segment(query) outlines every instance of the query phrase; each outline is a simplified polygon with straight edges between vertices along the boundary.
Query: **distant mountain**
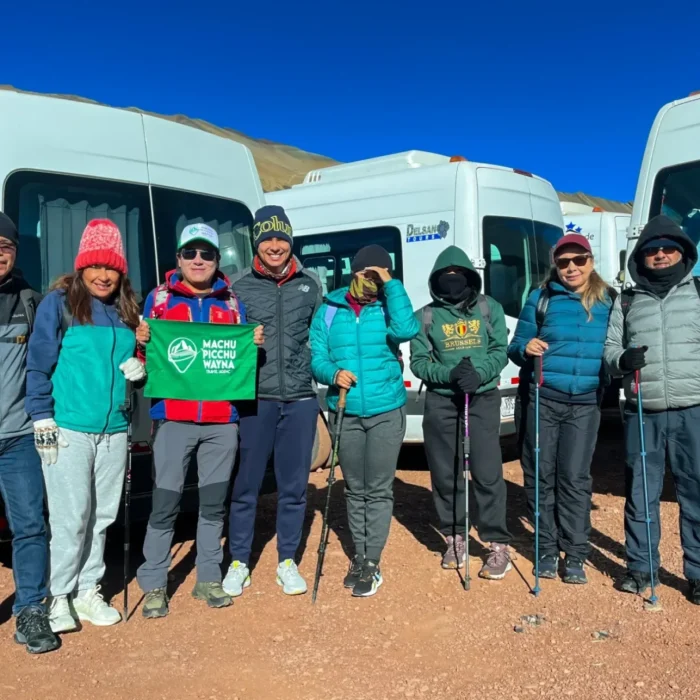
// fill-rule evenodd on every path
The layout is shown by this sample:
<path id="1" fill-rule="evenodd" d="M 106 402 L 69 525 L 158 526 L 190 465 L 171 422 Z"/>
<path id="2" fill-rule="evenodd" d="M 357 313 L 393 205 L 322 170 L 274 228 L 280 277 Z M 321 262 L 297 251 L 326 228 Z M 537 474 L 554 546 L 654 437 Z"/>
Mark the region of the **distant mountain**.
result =
<path id="1" fill-rule="evenodd" d="M 169 120 L 237 141 L 247 146 L 253 154 L 265 192 L 284 189 L 301 182 L 309 171 L 337 164 L 335 160 L 324 156 L 307 152 L 295 147 L 277 143 L 264 139 L 257 139 L 230 128 L 220 127 L 200 119 L 195 119 L 182 115 L 163 115 L 132 107 L 126 109 Z M 600 207 L 606 211 L 631 213 L 632 203 L 624 203 L 587 195 L 582 193 L 564 193 L 558 192 L 561 201 L 575 202 Z M 94 104 L 102 104 L 90 99 L 71 95 L 48 94 L 52 97 Z M 8 85 L 0 85 L 0 89 L 11 90 L 33 94 L 45 94 L 21 90 Z"/>

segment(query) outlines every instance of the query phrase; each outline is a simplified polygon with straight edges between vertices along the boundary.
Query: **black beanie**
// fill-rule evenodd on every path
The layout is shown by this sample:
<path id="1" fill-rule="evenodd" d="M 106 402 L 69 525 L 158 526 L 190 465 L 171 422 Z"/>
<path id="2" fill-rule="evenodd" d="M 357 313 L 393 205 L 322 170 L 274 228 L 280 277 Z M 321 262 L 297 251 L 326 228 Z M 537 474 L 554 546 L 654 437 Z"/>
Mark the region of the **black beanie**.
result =
<path id="1" fill-rule="evenodd" d="M 352 260 L 351 267 L 351 271 L 355 273 L 369 267 L 373 267 L 386 268 L 391 274 L 393 271 L 393 266 L 391 257 L 387 251 L 382 247 L 376 244 L 372 244 L 359 250 Z"/>
<path id="2" fill-rule="evenodd" d="M 19 236 L 16 227 L 13 222 L 8 216 L 1 212 L 0 213 L 0 237 L 4 238 L 9 240 L 17 246 L 19 245 Z"/>
<path id="3" fill-rule="evenodd" d="M 291 245 L 293 232 L 291 224 L 285 211 L 281 206 L 273 205 L 268 205 L 261 208 L 256 212 L 253 227 L 253 237 L 254 245 L 256 249 L 261 242 L 274 238 L 285 240 Z"/>

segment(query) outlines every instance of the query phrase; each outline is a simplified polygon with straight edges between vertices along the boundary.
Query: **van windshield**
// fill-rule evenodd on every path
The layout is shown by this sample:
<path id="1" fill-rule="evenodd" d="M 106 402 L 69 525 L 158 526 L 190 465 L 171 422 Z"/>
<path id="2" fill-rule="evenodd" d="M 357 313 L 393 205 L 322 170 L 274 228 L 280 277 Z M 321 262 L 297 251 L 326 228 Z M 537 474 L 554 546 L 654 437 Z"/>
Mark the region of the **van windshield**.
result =
<path id="1" fill-rule="evenodd" d="M 156 263 L 150 200 L 147 185 L 35 172 L 19 171 L 8 178 L 4 193 L 5 211 L 17 224 L 20 236 L 18 266 L 33 288 L 45 292 L 56 278 L 71 271 L 85 224 L 92 218 L 108 218 L 118 225 L 122 233 L 131 283 L 138 297 L 142 300 L 175 264 L 176 240 L 185 225 L 192 223 L 206 222 L 219 232 L 222 258 L 221 268 L 228 275 L 251 263 L 252 257 L 249 229 L 253 217 L 244 204 L 216 197 L 152 186 L 154 218 L 157 232 L 158 271 Z"/>
<path id="2" fill-rule="evenodd" d="M 483 218 L 483 242 L 486 265 L 484 276 L 485 282 L 485 293 L 495 298 L 503 307 L 506 315 L 514 318 L 518 317 L 529 294 L 541 284 L 550 269 L 550 251 L 557 239 L 563 235 L 562 228 L 554 225 L 532 220 L 507 217 L 488 216 Z"/>
<path id="3" fill-rule="evenodd" d="M 650 218 L 662 213 L 680 225 L 697 247 L 700 243 L 700 160 L 672 168 L 668 168 L 659 172 L 656 179 L 650 213 Z M 696 276 L 700 274 L 700 261 L 695 267 L 692 273 Z"/>

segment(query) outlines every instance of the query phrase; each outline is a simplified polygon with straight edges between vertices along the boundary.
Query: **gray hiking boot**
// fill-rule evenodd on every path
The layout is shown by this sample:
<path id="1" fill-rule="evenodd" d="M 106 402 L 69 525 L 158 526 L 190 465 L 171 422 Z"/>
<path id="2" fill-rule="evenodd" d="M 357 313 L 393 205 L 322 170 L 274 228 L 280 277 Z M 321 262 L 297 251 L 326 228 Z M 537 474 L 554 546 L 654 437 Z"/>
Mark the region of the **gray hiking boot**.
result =
<path id="1" fill-rule="evenodd" d="M 509 550 L 507 545 L 498 543 L 491 543 L 490 548 L 490 553 L 485 563 L 479 572 L 480 577 L 493 580 L 501 580 L 512 567 Z"/>
<path id="2" fill-rule="evenodd" d="M 233 602 L 232 597 L 224 591 L 221 583 L 217 582 L 198 582 L 192 591 L 192 595 L 195 599 L 205 601 L 210 608 L 221 608 L 230 606 Z"/>
<path id="3" fill-rule="evenodd" d="M 446 538 L 447 548 L 443 556 L 441 564 L 443 569 L 463 569 L 466 558 L 466 549 L 464 537 L 458 534 L 453 537 L 449 536 Z"/>
<path id="4" fill-rule="evenodd" d="M 231 564 L 222 584 L 223 590 L 232 597 L 237 597 L 242 595 L 243 589 L 249 587 L 251 583 L 250 575 L 250 571 L 247 565 L 235 559 Z"/>
<path id="5" fill-rule="evenodd" d="M 167 616 L 169 612 L 168 599 L 165 588 L 156 588 L 146 593 L 142 611 L 143 617 L 147 619 L 154 618 L 158 618 Z"/>

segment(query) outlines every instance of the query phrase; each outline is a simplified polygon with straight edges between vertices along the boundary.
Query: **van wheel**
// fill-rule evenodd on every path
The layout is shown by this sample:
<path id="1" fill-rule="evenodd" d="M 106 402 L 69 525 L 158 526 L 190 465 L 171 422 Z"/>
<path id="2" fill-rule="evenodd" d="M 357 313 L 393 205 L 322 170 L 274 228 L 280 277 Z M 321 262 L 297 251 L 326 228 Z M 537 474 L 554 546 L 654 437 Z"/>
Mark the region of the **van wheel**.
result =
<path id="1" fill-rule="evenodd" d="M 331 440 L 330 435 L 323 413 L 319 413 L 317 424 L 317 428 L 312 451 L 311 471 L 327 466 L 331 451 Z"/>

